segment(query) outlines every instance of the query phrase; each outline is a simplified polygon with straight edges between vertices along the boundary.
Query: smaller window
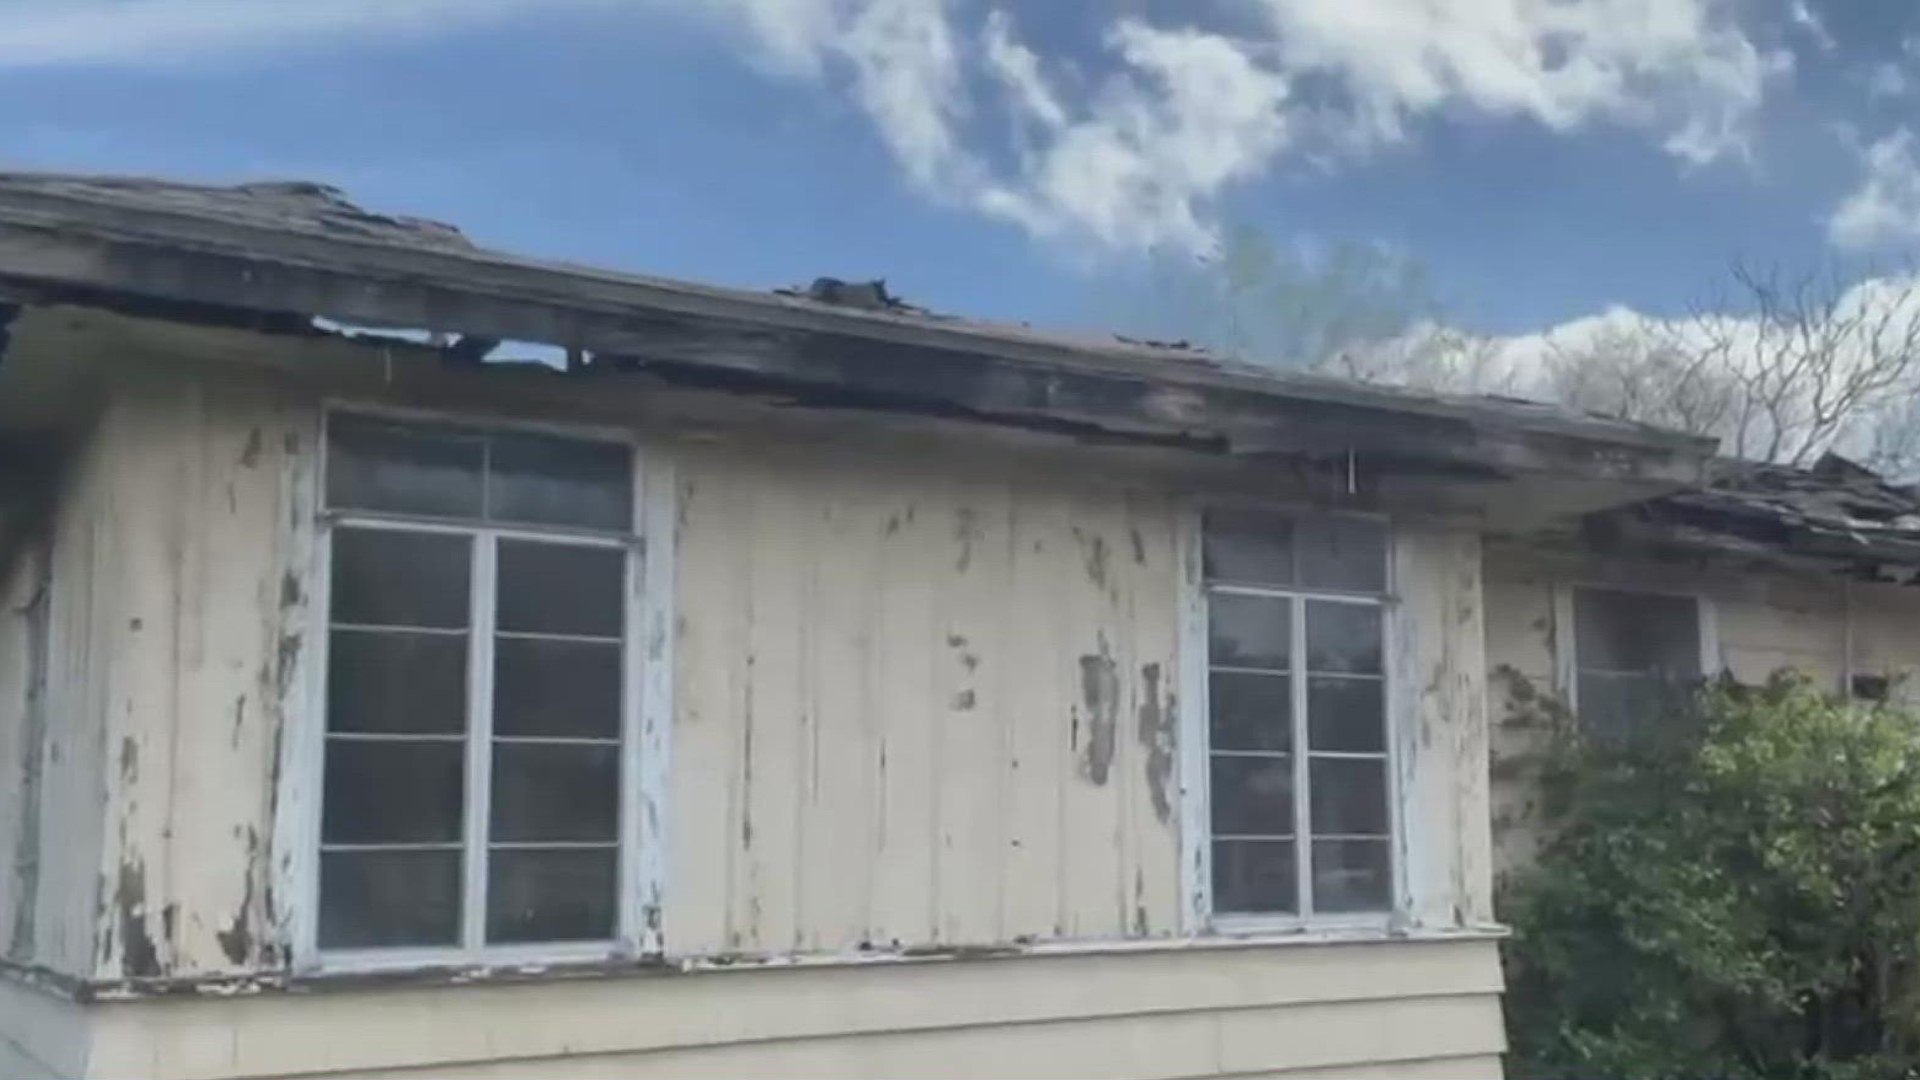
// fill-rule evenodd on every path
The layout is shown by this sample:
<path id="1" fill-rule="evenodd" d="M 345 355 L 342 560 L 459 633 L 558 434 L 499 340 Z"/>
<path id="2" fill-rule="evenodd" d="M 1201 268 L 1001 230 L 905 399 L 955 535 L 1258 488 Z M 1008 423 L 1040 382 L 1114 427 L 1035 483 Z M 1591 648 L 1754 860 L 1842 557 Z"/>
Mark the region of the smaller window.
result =
<path id="1" fill-rule="evenodd" d="M 1853 699 L 1857 701 L 1885 704 L 1891 698 L 1892 681 L 1888 676 L 1879 674 L 1854 674 L 1850 681 L 1850 692 Z"/>
<path id="2" fill-rule="evenodd" d="M 1618 738 L 1641 729 L 1658 718 L 1703 671 L 1700 607 L 1696 598 L 1600 589 L 1576 589 L 1574 596 L 1574 653 L 1576 660 L 1575 701 L 1582 725 L 1596 736 Z"/>

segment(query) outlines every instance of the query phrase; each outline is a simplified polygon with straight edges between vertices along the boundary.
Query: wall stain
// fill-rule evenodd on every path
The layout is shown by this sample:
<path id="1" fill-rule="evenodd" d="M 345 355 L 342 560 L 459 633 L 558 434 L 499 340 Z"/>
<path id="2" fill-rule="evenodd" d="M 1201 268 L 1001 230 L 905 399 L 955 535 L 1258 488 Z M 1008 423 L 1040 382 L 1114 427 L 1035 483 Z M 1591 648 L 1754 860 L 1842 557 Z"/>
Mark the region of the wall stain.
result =
<path id="1" fill-rule="evenodd" d="M 283 611 L 297 607 L 302 603 L 303 593 L 298 576 L 290 570 L 283 574 L 281 582 L 279 603 Z"/>
<path id="2" fill-rule="evenodd" d="M 966 574 L 971 566 L 974 543 L 984 540 L 984 531 L 979 522 L 979 514 L 973 507 L 964 507 L 957 508 L 955 526 L 955 540 L 961 549 L 956 564 L 957 573 Z"/>
<path id="3" fill-rule="evenodd" d="M 145 920 L 146 894 L 143 863 L 136 861 L 122 862 L 114 895 L 120 937 L 122 944 L 122 972 L 129 977 L 152 977 L 161 974 L 158 952 Z"/>
<path id="4" fill-rule="evenodd" d="M 1081 544 L 1088 577 L 1091 582 L 1104 591 L 1108 587 L 1110 558 L 1108 546 L 1104 537 L 1096 533 L 1090 536 L 1076 526 L 1073 531 L 1077 541 Z"/>
<path id="5" fill-rule="evenodd" d="M 239 458 L 240 467 L 250 470 L 256 468 L 263 450 L 263 440 L 262 433 L 259 427 L 255 426 L 251 430 L 246 443 Z"/>
<path id="6" fill-rule="evenodd" d="M 1163 705 L 1161 698 L 1161 666 L 1157 662 L 1143 665 L 1141 669 L 1141 694 L 1137 717 L 1136 737 L 1146 753 L 1144 770 L 1156 818 L 1162 824 L 1170 823 L 1172 815 L 1171 790 L 1173 783 L 1175 736 L 1173 711 L 1171 698 Z"/>
<path id="7" fill-rule="evenodd" d="M 1146 554 L 1143 536 L 1137 527 L 1132 527 L 1129 531 L 1133 555 L 1137 565 L 1146 566 Z"/>
<path id="8" fill-rule="evenodd" d="M 953 696 L 951 703 L 952 708 L 957 711 L 972 711 L 976 704 L 976 695 L 974 690 L 966 688 Z"/>
<path id="9" fill-rule="evenodd" d="M 233 721 L 230 734 L 230 748 L 239 749 L 245 725 L 246 694 L 236 695 L 233 711 Z"/>
<path id="10" fill-rule="evenodd" d="M 136 739 L 132 736 L 123 737 L 119 761 L 119 769 L 123 783 L 130 785 L 137 781 L 139 769 L 139 747 Z"/>
<path id="11" fill-rule="evenodd" d="M 1120 697 L 1118 673 L 1105 636 L 1102 632 L 1098 640 L 1098 653 L 1080 656 L 1081 693 L 1088 720 L 1089 733 L 1081 765 L 1084 777 L 1096 785 L 1103 785 L 1108 781 L 1115 749 L 1117 719 Z"/>

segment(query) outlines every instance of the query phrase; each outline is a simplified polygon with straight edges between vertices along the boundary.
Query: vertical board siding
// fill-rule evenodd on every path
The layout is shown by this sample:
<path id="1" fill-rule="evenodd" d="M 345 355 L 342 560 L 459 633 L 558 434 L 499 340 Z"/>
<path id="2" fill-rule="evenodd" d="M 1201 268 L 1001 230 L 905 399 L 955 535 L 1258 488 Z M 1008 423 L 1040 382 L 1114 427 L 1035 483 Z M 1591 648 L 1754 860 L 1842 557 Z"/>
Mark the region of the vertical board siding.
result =
<path id="1" fill-rule="evenodd" d="M 946 462 L 901 464 L 707 450 L 682 455 L 676 751 L 672 820 L 674 869 L 664 936 L 669 954 L 761 953 L 1171 934 L 1177 925 L 1177 823 L 1154 795 L 1172 790 L 1170 673 L 1175 669 L 1173 507 L 1168 501 L 1059 480 L 1009 477 Z"/>
<path id="2" fill-rule="evenodd" d="M 103 697 L 97 782 L 104 781 L 105 824 L 104 847 L 86 874 L 100 885 L 99 907 L 88 904 L 89 975 L 111 979 L 255 969 L 278 956 L 270 921 L 270 842 L 281 718 L 281 670 L 303 643 L 283 632 L 282 610 L 300 599 L 302 568 L 289 563 L 282 538 L 295 513 L 285 479 L 289 459 L 312 453 L 314 414 L 285 404 L 260 387 L 190 382 L 151 385 L 118 400 L 104 422 L 99 449 L 106 467 L 87 474 L 72 506 L 84 514 L 90 545 L 63 538 L 61 559 L 93 547 L 93 566 L 59 578 L 61 590 L 91 591 L 96 623 L 106 634 L 105 652 L 69 651 L 69 660 L 106 655 L 85 683 Z M 71 623 L 61 645 L 73 649 Z"/>

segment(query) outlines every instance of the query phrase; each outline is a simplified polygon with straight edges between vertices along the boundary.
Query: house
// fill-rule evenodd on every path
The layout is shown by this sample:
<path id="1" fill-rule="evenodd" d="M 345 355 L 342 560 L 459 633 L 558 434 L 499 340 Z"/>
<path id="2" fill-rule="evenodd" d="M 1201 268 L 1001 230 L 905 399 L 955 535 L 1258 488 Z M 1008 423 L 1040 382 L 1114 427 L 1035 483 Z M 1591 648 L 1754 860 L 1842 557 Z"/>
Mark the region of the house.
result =
<path id="1" fill-rule="evenodd" d="M 1503 1050 L 1489 781 L 1489 663 L 1526 637 L 1525 570 L 1484 554 L 1483 535 L 1531 536 L 1697 485 L 1711 448 L 1702 440 L 1505 400 L 1440 398 L 1238 366 L 1174 344 L 1069 340 L 931 315 L 864 284 L 760 295 L 528 261 L 478 249 L 447 227 L 371 214 L 312 184 L 194 187 L 146 180 L 0 175 L 0 1071 L 0 1076 L 620 1075 L 1490 1077 Z"/>
<path id="2" fill-rule="evenodd" d="M 1604 735 L 1649 714 L 1641 706 L 1670 679 L 1726 674 L 1751 685 L 1781 671 L 1795 671 L 1828 689 L 1860 699 L 1920 704 L 1913 676 L 1920 663 L 1920 491 L 1894 484 L 1831 454 L 1809 469 L 1724 460 L 1711 462 L 1701 487 L 1523 535 L 1489 536 L 1486 541 L 1485 617 L 1494 711 L 1494 827 L 1499 870 L 1526 865 L 1541 838 L 1535 767 L 1543 733 L 1516 704 L 1544 693 L 1577 713 L 1579 723 Z"/>

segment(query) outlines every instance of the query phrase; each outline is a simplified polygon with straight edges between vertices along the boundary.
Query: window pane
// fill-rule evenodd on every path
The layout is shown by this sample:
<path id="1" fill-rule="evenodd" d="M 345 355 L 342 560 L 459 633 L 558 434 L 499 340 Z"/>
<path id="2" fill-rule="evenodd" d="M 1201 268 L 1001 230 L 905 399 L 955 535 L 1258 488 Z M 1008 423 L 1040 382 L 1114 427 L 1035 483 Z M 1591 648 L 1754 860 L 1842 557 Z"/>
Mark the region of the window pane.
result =
<path id="1" fill-rule="evenodd" d="M 620 644 L 537 639 L 497 638 L 494 729 L 498 735 L 617 738 L 620 732 L 622 650 Z"/>
<path id="2" fill-rule="evenodd" d="M 1308 686 L 1309 739 L 1312 750 L 1373 753 L 1385 751 L 1385 717 L 1383 680 L 1373 677 L 1310 676 Z"/>
<path id="3" fill-rule="evenodd" d="M 335 737 L 327 740 L 324 783 L 322 840 L 330 844 L 368 844 L 449 842 L 461 839 L 464 808 L 464 741 L 415 742 L 390 740 L 346 740 Z"/>
<path id="4" fill-rule="evenodd" d="M 318 945 L 331 949 L 454 945 L 459 940 L 462 860 L 459 850 L 441 851 L 326 852 L 321 857 Z"/>
<path id="5" fill-rule="evenodd" d="M 1212 830 L 1215 835 L 1285 836 L 1294 833 L 1293 766 L 1291 757 L 1238 757 L 1214 756 L 1211 761 L 1210 795 Z"/>
<path id="6" fill-rule="evenodd" d="M 1307 670 L 1315 672 L 1346 672 L 1360 674 L 1379 674 L 1382 670 L 1381 609 L 1376 605 L 1327 602 L 1307 602 Z"/>
<path id="7" fill-rule="evenodd" d="M 1291 678 L 1285 674 L 1278 675 L 1212 672 L 1209 677 L 1210 746 L 1217 750 L 1252 750 L 1285 751 L 1291 749 Z"/>
<path id="8" fill-rule="evenodd" d="M 1309 763 L 1309 800 L 1311 808 L 1311 832 L 1316 835 L 1386 836 L 1389 832 L 1387 806 L 1386 762 L 1381 759 L 1338 759 L 1310 758 Z"/>
<path id="9" fill-rule="evenodd" d="M 1386 554 L 1386 531 L 1380 522 L 1338 517 L 1306 517 L 1299 520 L 1295 542 L 1298 548 L 1300 584 L 1312 587 L 1361 592 L 1383 592 L 1385 588 Z"/>
<path id="10" fill-rule="evenodd" d="M 1580 667 L 1619 672 L 1662 672 L 1691 678 L 1701 673 L 1698 605 L 1693 598 L 1601 590 L 1579 589 L 1575 595 L 1576 652 Z"/>
<path id="11" fill-rule="evenodd" d="M 327 502 L 332 508 L 414 513 L 450 517 L 478 518 L 481 514 L 482 441 L 476 436 L 449 433 L 428 428 L 396 425 L 337 415 L 328 421 Z"/>
<path id="12" fill-rule="evenodd" d="M 1297 873 L 1293 841 L 1216 841 L 1212 846 L 1212 901 L 1215 912 L 1230 914 L 1273 913 L 1297 913 Z"/>
<path id="13" fill-rule="evenodd" d="M 1656 730 L 1662 720 L 1673 715 L 1684 702 L 1690 689 L 1684 684 L 1659 675 L 1582 671 L 1577 676 L 1577 712 L 1582 727 L 1598 739 L 1616 739 Z"/>
<path id="14" fill-rule="evenodd" d="M 495 742 L 492 770 L 492 840 L 496 842 L 591 842 L 616 840 L 618 835 L 619 783 L 619 747 L 603 745 L 560 745 Z"/>
<path id="15" fill-rule="evenodd" d="M 332 537 L 331 602 L 330 617 L 333 624 L 459 629 L 468 626 L 471 538 L 459 535 L 348 528 L 339 528 Z"/>
<path id="16" fill-rule="evenodd" d="M 489 852 L 487 934 L 489 942 L 504 943 L 605 940 L 614 937 L 618 858 L 615 849 L 580 850 L 493 850 Z"/>
<path id="17" fill-rule="evenodd" d="M 1256 584 L 1281 585 L 1293 583 L 1293 520 L 1283 515 L 1258 511 L 1219 509 L 1205 513 L 1203 532 L 1204 575 L 1209 580 Z"/>
<path id="18" fill-rule="evenodd" d="M 1215 592 L 1209 595 L 1209 660 L 1215 666 L 1249 667 L 1283 671 L 1289 669 L 1290 615 L 1291 600 L 1263 597 L 1234 595 Z"/>
<path id="19" fill-rule="evenodd" d="M 1313 903 L 1316 911 L 1328 913 L 1386 911 L 1390 908 L 1391 882 L 1389 843 L 1385 840 L 1361 840 L 1357 841 L 1314 841 L 1311 850 L 1313 869 Z"/>
<path id="20" fill-rule="evenodd" d="M 622 445 L 532 436 L 498 436 L 492 440 L 489 481 L 489 516 L 496 521 L 566 525 L 625 531 L 632 529 L 631 451 Z"/>
<path id="21" fill-rule="evenodd" d="M 502 539 L 498 545 L 497 627 L 500 631 L 620 637 L 623 620 L 626 552 L 622 549 Z"/>
<path id="22" fill-rule="evenodd" d="M 327 701 L 328 729 L 334 732 L 405 734 L 461 734 L 465 728 L 467 657 L 468 638 L 464 635 L 426 634 L 395 631 L 333 630 L 329 636 Z"/>

